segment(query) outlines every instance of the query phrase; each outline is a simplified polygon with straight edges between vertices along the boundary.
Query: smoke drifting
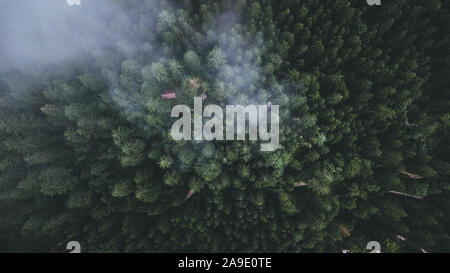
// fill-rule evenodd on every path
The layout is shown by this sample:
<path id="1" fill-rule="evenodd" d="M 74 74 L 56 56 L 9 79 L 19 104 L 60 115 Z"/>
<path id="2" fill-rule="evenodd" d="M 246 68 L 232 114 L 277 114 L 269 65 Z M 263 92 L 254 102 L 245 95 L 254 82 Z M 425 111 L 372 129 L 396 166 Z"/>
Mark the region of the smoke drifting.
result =
<path id="1" fill-rule="evenodd" d="M 70 73 L 71 64 L 98 65 L 108 82 L 108 94 L 112 101 L 124 111 L 126 118 L 143 117 L 143 100 L 139 94 L 140 87 L 121 88 L 121 73 L 125 70 L 138 70 L 145 66 L 159 61 L 164 65 L 173 57 L 167 50 L 170 46 L 157 35 L 164 36 L 168 28 L 175 26 L 182 28 L 182 24 L 190 19 L 175 6 L 168 3 L 163 4 L 154 0 L 117 2 L 113 0 L 84 0 L 81 5 L 69 5 L 66 0 L 33 1 L 29 0 L 5 0 L 0 3 L 0 28 L 2 40 L 0 46 L 0 76 L 12 89 L 17 90 L 17 84 L 3 77 L 13 70 L 25 71 L 29 75 L 43 68 L 50 67 L 46 73 L 52 75 L 59 73 Z M 269 100 L 267 91 L 260 92 L 261 64 L 265 50 L 262 34 L 258 33 L 251 41 L 245 41 L 246 26 L 237 12 L 230 8 L 219 16 L 210 18 L 193 30 L 201 38 L 193 40 L 192 50 L 209 52 L 216 47 L 223 55 L 223 64 L 211 71 L 207 65 L 207 54 L 201 53 L 203 74 L 214 74 L 210 84 L 215 85 L 223 84 L 226 95 L 226 104 L 265 104 Z M 152 12 L 142 13 L 143 8 Z"/>
<path id="2" fill-rule="evenodd" d="M 85 0 L 82 5 L 68 5 L 65 0 L 49 0 L 41 1 L 19 0 L 2 0 L 0 4 L 0 29 L 2 39 L 0 45 L 0 73 L 16 69 L 30 68 L 84 58 L 89 50 L 96 48 L 100 49 L 109 46 L 112 39 L 120 39 L 120 37 L 107 37 L 111 34 L 108 30 L 113 18 L 125 22 L 126 15 L 120 12 L 111 1 L 103 0 L 90 1 Z M 115 35 L 120 36 L 121 32 L 117 31 Z"/>
<path id="3" fill-rule="evenodd" d="M 121 8 L 116 1 L 108 0 L 84 0 L 81 5 L 69 5 L 66 0 L 48 0 L 42 1 L 20 0 L 2 0 L 0 4 L 0 32 L 2 39 L 0 43 L 0 73 L 37 67 L 43 67 L 53 64 L 57 64 L 86 59 L 92 62 L 90 53 L 102 54 L 110 48 L 119 49 L 120 53 L 128 59 L 140 58 L 143 44 L 149 41 L 143 41 L 133 33 L 144 28 L 148 29 L 148 37 L 154 36 L 154 29 L 158 22 L 164 21 L 160 15 L 159 4 L 155 0 L 139 1 L 130 1 L 127 8 Z M 236 27 L 241 28 L 238 15 L 231 11 L 227 11 L 212 22 L 213 28 L 209 28 L 208 24 L 201 26 L 202 31 L 206 34 L 202 43 L 217 45 L 225 54 L 227 64 L 220 68 L 218 78 L 233 83 L 240 89 L 248 89 L 259 75 L 259 64 L 262 52 L 262 39 L 257 37 L 255 45 L 247 45 L 236 31 Z M 157 39 L 152 39 L 150 46 L 152 49 L 153 61 L 166 55 Z M 145 14 L 145 27 L 137 23 L 139 16 L 139 5 L 154 6 L 153 14 Z M 252 46 L 252 54 L 237 58 L 244 51 L 248 51 Z"/>

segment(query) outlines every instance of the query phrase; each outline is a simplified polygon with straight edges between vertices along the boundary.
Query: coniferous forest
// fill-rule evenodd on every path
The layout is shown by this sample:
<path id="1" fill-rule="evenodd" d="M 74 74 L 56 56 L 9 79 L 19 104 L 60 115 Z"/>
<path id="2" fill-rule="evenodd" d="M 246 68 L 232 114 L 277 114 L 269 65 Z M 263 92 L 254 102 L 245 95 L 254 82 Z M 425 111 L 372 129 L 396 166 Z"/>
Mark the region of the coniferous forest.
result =
<path id="1" fill-rule="evenodd" d="M 82 1 L 80 6 L 51 0 L 52 5 L 32 9 L 21 1 L 1 1 L 2 22 L 0 46 L 0 252 L 66 252 L 67 241 L 79 241 L 83 252 L 340 252 L 344 250 L 367 253 L 366 244 L 378 240 L 382 252 L 450 252 L 450 212 L 450 0 L 382 0 L 380 5 L 368 5 L 366 0 L 236 0 L 218 1 L 196 0 L 134 0 Z M 175 141 L 170 134 L 172 123 L 171 110 L 174 105 L 183 104 L 193 108 L 194 97 L 202 96 L 204 104 L 229 105 L 268 104 L 279 105 L 279 148 L 270 152 L 260 151 L 260 141 Z M 27 16 L 27 11 L 40 14 Z"/>

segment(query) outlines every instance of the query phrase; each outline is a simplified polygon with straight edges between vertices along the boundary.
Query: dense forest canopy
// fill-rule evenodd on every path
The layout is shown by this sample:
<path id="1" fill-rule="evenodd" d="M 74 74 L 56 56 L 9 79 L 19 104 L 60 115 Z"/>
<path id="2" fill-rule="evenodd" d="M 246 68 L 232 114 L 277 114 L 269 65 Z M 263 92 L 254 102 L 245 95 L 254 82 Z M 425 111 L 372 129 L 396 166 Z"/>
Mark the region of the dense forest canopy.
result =
<path id="1" fill-rule="evenodd" d="M 66 252 L 67 241 L 79 241 L 84 252 L 342 252 L 368 252 L 365 245 L 372 240 L 380 242 L 382 252 L 450 252 L 450 183 L 450 135 L 450 0 L 386 0 L 379 6 L 370 6 L 363 0 L 235 0 L 231 1 L 155 0 L 83 0 L 81 6 L 69 6 L 63 1 L 35 9 L 36 15 L 18 20 L 13 13 L 30 7 L 17 0 L 0 4 L 0 14 L 5 22 L 0 29 L 5 40 L 0 40 L 0 252 Z M 175 141 L 170 135 L 172 123 L 171 110 L 176 103 L 193 107 L 194 97 L 202 96 L 205 104 L 228 105 L 268 104 L 279 105 L 280 145 L 274 152 L 263 152 L 256 141 Z"/>

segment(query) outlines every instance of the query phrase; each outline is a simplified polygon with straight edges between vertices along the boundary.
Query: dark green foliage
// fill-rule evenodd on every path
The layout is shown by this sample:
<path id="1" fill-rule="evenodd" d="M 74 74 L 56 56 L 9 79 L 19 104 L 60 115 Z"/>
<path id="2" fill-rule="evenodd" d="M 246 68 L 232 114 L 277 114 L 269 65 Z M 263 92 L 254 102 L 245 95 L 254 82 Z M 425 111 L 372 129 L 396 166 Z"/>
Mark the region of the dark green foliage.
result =
<path id="1" fill-rule="evenodd" d="M 449 228 L 450 122 L 449 1 L 411 0 L 384 1 L 381 7 L 370 7 L 363 1 L 333 0 L 299 0 L 177 1 L 117 1 L 113 3 L 131 14 L 133 26 L 125 37 L 115 38 L 121 21 L 113 22 L 106 36 L 112 36 L 109 48 L 90 52 L 95 63 L 73 64 L 65 75 L 33 77 L 25 72 L 2 73 L 0 80 L 0 251 L 65 251 L 65 243 L 71 240 L 80 241 L 84 252 L 161 252 L 180 251 L 205 252 L 339 252 L 343 249 L 365 252 L 367 241 L 379 241 L 383 252 L 418 251 L 440 252 L 450 250 Z M 248 141 L 174 141 L 169 134 L 174 119 L 169 116 L 173 104 L 193 105 L 193 97 L 208 94 L 204 104 L 265 104 L 269 101 L 280 106 L 280 148 L 273 152 L 261 152 L 259 143 Z M 176 100 L 163 100 L 160 93 L 172 89 L 176 92 Z M 299 180 L 307 185 L 293 187 Z"/>

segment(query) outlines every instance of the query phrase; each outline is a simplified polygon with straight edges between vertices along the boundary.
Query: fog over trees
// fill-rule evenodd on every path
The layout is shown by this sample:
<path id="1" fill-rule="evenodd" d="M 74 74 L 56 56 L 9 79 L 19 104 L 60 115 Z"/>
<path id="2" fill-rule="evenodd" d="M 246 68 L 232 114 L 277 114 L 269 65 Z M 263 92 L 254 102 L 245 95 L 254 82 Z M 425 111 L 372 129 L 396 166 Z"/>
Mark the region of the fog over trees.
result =
<path id="1" fill-rule="evenodd" d="M 29 1 L 0 1 L 0 252 L 66 252 L 67 241 L 79 241 L 83 252 L 342 252 L 370 252 L 365 248 L 369 241 L 379 241 L 382 252 L 450 252 L 450 183 L 450 110 L 450 2 L 445 0 L 402 0 L 382 1 L 382 6 L 370 6 L 363 0 L 248 0 L 213 1 L 199 0 L 83 0 L 81 5 L 70 6 L 63 0 Z M 169 132 L 176 118 L 170 116 L 174 105 L 194 106 L 194 97 L 201 97 L 204 105 L 279 105 L 279 145 L 275 151 L 261 151 L 260 141 L 246 140 L 223 141 L 191 140 L 174 140 Z"/>

